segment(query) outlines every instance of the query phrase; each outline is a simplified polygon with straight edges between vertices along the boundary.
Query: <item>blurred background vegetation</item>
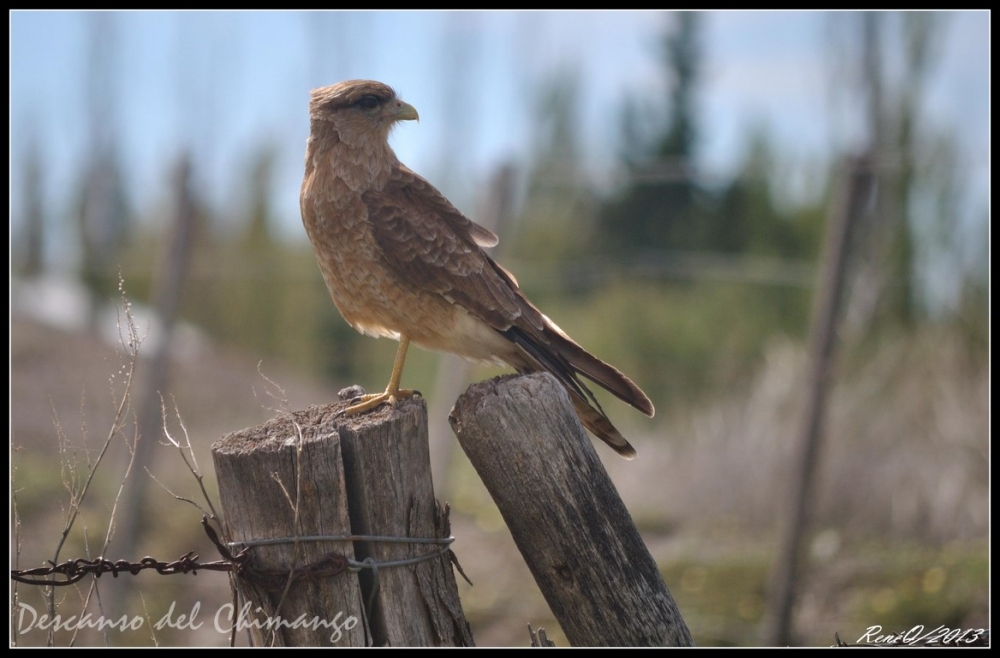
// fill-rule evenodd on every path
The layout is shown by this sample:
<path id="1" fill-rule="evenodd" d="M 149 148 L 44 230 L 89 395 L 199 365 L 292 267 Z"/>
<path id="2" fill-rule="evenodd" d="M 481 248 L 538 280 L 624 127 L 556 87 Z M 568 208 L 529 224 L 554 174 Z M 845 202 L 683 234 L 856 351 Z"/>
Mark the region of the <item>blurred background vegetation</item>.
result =
<path id="1" fill-rule="evenodd" d="M 772 141 L 766 123 L 749 127 L 737 175 L 721 178 L 700 172 L 696 153 L 707 126 L 698 106 L 706 75 L 702 13 L 664 15 L 657 56 L 664 97 L 637 92 L 621 105 L 616 169 L 604 180 L 584 166 L 580 72 L 569 65 L 527 89 L 535 133 L 529 159 L 499 163 L 478 182 L 462 169 L 460 119 L 436 185 L 471 190 L 460 204 L 502 236 L 498 255 L 534 302 L 586 348 L 628 373 L 655 400 L 657 417 L 647 421 L 606 405 L 640 452 L 636 463 L 623 464 L 602 453 L 699 644 L 759 644 L 777 533 L 783 519 L 805 375 L 805 347 L 826 219 L 841 156 L 867 152 L 875 163 L 876 193 L 850 245 L 849 272 L 810 549 L 811 566 L 796 609 L 796 644 L 832 644 L 835 630 L 851 641 L 874 623 L 896 632 L 916 625 L 964 627 L 988 624 L 988 203 L 963 188 L 963 162 L 950 132 L 925 120 L 925 91 L 949 23 L 944 13 L 848 14 L 836 18 L 845 94 L 853 98 L 866 137 L 853 153 L 846 147 L 815 162 L 790 161 Z M 185 152 L 164 168 L 175 172 L 158 205 L 139 208 L 132 202 L 113 121 L 115 98 L 109 78 L 114 15 L 96 14 L 90 24 L 87 158 L 79 164 L 73 205 L 54 208 L 46 191 L 46 164 L 36 141 L 10 158 L 21 170 L 19 215 L 12 218 L 12 432 L 23 566 L 51 553 L 59 531 L 49 528 L 61 499 L 59 463 L 49 458 L 72 426 L 100 425 L 110 358 L 97 359 L 102 309 L 118 300 L 119 272 L 132 302 L 162 310 L 176 287 L 174 350 L 155 389 L 175 395 L 187 427 L 197 434 L 205 471 L 209 441 L 269 415 L 257 362 L 293 405 L 328 402 L 336 389 L 354 383 L 380 390 L 388 374 L 395 347 L 356 334 L 336 315 L 304 235 L 288 239 L 273 196 L 282 160 L 265 134 L 237 165 L 245 183 L 224 203 L 212 202 L 200 191 L 198 161 Z M 479 643 L 523 645 L 526 620 L 558 631 L 524 567 L 504 544 L 490 562 L 510 577 L 499 583 L 485 577 L 494 567 L 469 568 L 479 549 L 463 554 L 463 539 L 485 551 L 507 535 L 468 462 L 444 448 L 443 469 L 434 473 L 439 495 L 455 503 L 457 552 L 478 585 L 462 594 Z M 46 254 L 73 235 L 84 320 L 58 323 L 32 305 L 52 296 L 41 287 L 59 267 Z M 145 494 L 161 520 L 135 542 L 168 560 L 194 546 L 180 541 L 175 501 Z M 445 415 L 453 399 L 430 400 L 453 361 L 413 352 L 403 384 L 426 392 L 433 414 Z M 452 88 L 456 117 L 476 86 L 456 55 Z M 970 204 L 981 213 L 974 245 L 957 226 Z M 160 642 L 217 643 L 224 637 L 177 635 Z M 186 593 L 171 585 L 149 599 L 177 600 Z M 497 373 L 479 367 L 461 375 L 465 383 Z M 197 515 L 187 515 L 183 536 L 197 534 Z M 434 442 L 451 443 L 439 417 Z M 86 551 L 78 536 L 64 557 Z M 147 634 L 109 643 L 150 643 Z M 941 275 L 958 283 L 941 296 Z M 228 601 L 221 578 L 212 595 Z M 27 634 L 21 643 L 43 643 L 42 635 Z M 165 479 L 191 484 L 183 472 Z M 60 301 L 58 318 L 74 305 Z"/>

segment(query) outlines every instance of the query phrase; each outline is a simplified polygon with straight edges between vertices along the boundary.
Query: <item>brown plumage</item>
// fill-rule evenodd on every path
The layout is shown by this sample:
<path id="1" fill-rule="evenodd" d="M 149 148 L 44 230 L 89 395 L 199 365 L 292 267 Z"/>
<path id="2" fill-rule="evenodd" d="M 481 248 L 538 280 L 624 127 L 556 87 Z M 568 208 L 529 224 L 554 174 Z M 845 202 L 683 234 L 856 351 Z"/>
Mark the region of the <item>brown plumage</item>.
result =
<path id="1" fill-rule="evenodd" d="M 303 221 L 331 297 L 346 321 L 363 334 L 396 338 L 401 341 L 387 391 L 367 397 L 347 411 L 356 414 L 413 393 L 398 387 L 408 342 L 480 361 L 509 364 L 521 373 L 549 371 L 565 386 L 584 425 L 626 458 L 634 457 L 635 450 L 615 429 L 578 375 L 583 375 L 651 417 L 655 411 L 647 396 L 620 371 L 584 351 L 527 299 L 512 276 L 483 250 L 499 242 L 493 233 L 469 220 L 429 183 L 399 162 L 387 141 L 396 121 L 418 119 L 416 110 L 396 97 L 392 88 L 374 81 L 352 80 L 312 91 L 310 106 L 310 130 L 300 202 Z"/>

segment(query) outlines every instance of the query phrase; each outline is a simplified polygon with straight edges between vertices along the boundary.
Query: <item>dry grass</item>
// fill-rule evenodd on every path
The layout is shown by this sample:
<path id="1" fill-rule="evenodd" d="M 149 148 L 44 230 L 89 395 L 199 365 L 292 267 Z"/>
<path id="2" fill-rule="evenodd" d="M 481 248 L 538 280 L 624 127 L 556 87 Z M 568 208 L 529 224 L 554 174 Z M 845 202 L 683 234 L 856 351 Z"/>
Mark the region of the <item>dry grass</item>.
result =
<path id="1" fill-rule="evenodd" d="M 886 345 L 863 357 L 849 354 L 844 357 L 828 408 L 815 526 L 853 535 L 878 536 L 942 543 L 957 539 L 986 538 L 988 530 L 988 367 L 967 354 L 957 335 L 932 328 L 915 336 Z M 747 387 L 694 413 L 691 422 L 676 428 L 670 439 L 677 444 L 661 468 L 675 468 L 661 487 L 682 521 L 731 517 L 747 530 L 773 530 L 788 493 L 788 474 L 800 416 L 805 352 L 795 344 L 779 340 L 768 348 L 764 365 Z"/>

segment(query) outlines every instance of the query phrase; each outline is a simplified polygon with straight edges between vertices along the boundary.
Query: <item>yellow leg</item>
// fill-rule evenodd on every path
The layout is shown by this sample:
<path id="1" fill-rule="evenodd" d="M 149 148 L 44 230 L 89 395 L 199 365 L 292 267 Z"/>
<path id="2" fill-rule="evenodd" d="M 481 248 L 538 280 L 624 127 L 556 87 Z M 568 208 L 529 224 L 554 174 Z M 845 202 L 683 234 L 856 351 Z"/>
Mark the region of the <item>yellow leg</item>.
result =
<path id="1" fill-rule="evenodd" d="M 344 410 L 343 414 L 348 416 L 360 414 L 375 408 L 386 402 L 392 405 L 396 404 L 397 400 L 412 397 L 416 391 L 399 388 L 402 372 L 409 343 L 409 337 L 401 335 L 389 383 L 384 392 L 379 394 L 369 394 L 361 397 L 360 401 Z"/>

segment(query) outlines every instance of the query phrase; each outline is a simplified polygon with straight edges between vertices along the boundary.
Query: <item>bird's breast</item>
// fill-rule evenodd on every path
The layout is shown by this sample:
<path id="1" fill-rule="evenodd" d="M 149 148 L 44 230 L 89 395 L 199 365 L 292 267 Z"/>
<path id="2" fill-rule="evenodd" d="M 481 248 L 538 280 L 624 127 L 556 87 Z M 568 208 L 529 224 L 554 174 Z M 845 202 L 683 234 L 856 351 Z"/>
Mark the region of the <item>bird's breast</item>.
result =
<path id="1" fill-rule="evenodd" d="M 336 177 L 323 175 L 321 169 L 314 169 L 302 184 L 301 207 L 304 226 L 315 251 L 319 268 L 331 297 L 344 319 L 357 330 L 368 335 L 394 337 L 405 334 L 416 344 L 432 349 L 455 352 L 477 360 L 489 357 L 483 343 L 501 337 L 486 324 L 438 293 L 422 289 L 409 280 L 390 264 L 378 245 L 361 196 Z"/>

